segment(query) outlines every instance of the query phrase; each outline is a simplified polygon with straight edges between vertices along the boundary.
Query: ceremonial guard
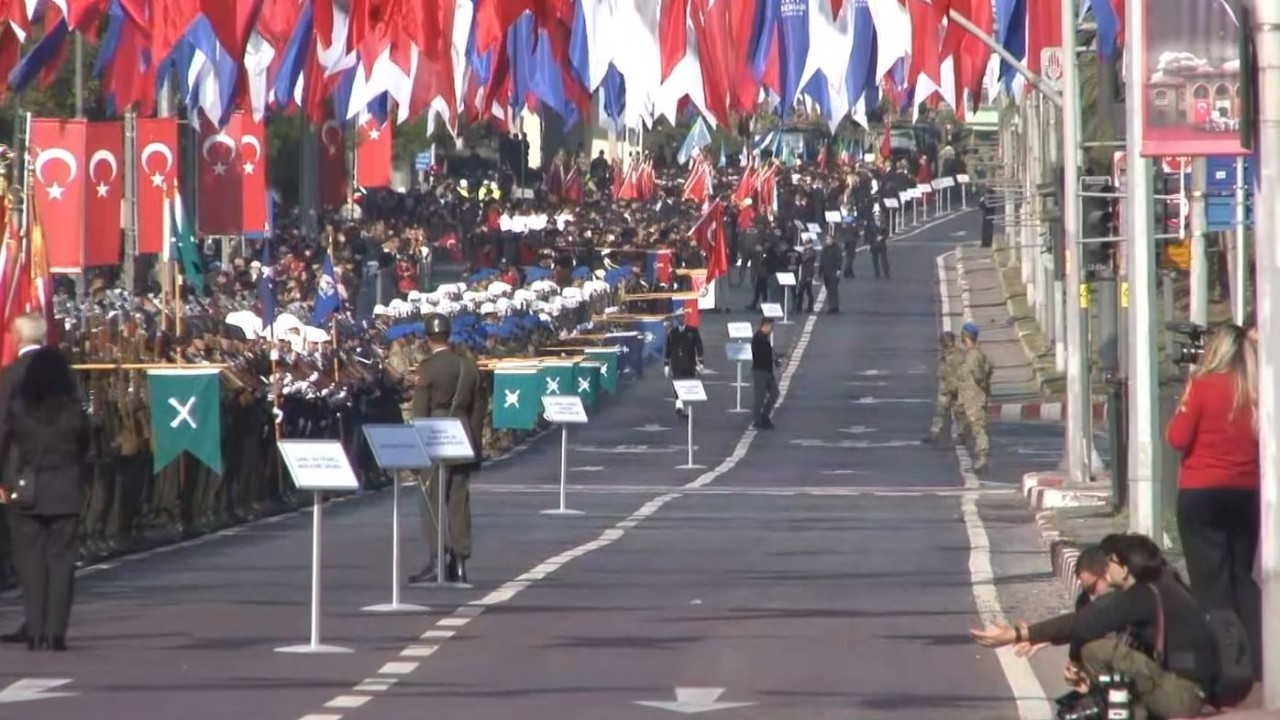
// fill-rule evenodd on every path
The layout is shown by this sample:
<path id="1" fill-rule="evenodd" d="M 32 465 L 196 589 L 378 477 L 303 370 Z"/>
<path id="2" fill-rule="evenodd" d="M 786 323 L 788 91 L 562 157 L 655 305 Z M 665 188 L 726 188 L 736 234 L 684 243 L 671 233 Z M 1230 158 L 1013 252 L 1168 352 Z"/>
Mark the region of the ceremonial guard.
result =
<path id="1" fill-rule="evenodd" d="M 701 370 L 703 359 L 703 344 L 698 328 L 688 325 L 685 315 L 681 314 L 675 319 L 675 324 L 668 332 L 665 349 L 664 374 L 673 380 L 697 378 Z M 676 413 L 683 418 L 687 418 L 687 412 L 682 401 L 676 398 Z"/>
<path id="2" fill-rule="evenodd" d="M 818 271 L 827 293 L 826 301 L 828 305 L 827 313 L 832 314 L 839 313 L 840 300 L 839 293 L 839 287 L 841 271 L 841 250 L 837 243 L 834 235 L 829 235 L 826 239 L 818 263 Z"/>
<path id="3" fill-rule="evenodd" d="M 990 393 L 993 368 L 988 358 L 978 345 L 979 327 L 971 322 L 963 325 L 962 338 L 964 353 L 958 375 L 957 398 L 973 438 L 974 460 L 973 469 L 977 471 L 986 468 L 989 449 L 989 441 L 986 429 L 986 406 Z"/>
<path id="4" fill-rule="evenodd" d="M 479 368 L 472 357 L 450 345 L 451 323 L 447 317 L 439 313 L 426 316 L 424 324 L 430 355 L 419 364 L 411 411 L 414 418 L 453 417 L 461 419 L 470 439 L 477 461 L 471 464 L 450 466 L 447 487 L 443 489 L 446 532 L 445 538 L 446 568 L 435 568 L 437 531 L 435 513 L 440 506 L 440 469 L 436 468 L 431 471 L 423 493 L 421 507 L 424 531 L 431 558 L 423 572 L 414 577 L 420 581 L 430 575 L 443 576 L 448 582 L 467 582 L 465 563 L 471 552 L 471 523 L 469 481 L 472 471 L 479 467 L 482 449 L 480 444 L 487 410 Z"/>
<path id="5" fill-rule="evenodd" d="M 883 222 L 879 201 L 872 206 L 872 212 L 865 228 L 869 243 L 869 249 L 876 278 L 890 279 L 890 268 L 887 250 L 888 231 L 886 226 Z"/>
<path id="6" fill-rule="evenodd" d="M 959 375 L 965 352 L 957 345 L 954 333 L 947 331 L 942 333 L 939 338 L 940 352 L 937 371 L 939 385 L 934 414 L 929 434 L 924 438 L 924 442 L 933 443 L 938 441 L 947 417 L 952 417 L 951 437 L 957 438 L 962 434 L 963 420 L 958 403 Z"/>

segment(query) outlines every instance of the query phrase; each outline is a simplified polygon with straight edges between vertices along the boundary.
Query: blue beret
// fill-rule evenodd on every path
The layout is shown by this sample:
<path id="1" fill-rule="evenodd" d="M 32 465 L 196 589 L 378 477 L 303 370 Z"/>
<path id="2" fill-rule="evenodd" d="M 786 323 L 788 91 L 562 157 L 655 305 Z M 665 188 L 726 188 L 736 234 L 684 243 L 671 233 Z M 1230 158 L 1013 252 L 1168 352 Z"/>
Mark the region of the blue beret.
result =
<path id="1" fill-rule="evenodd" d="M 980 332 L 978 325 L 972 322 L 966 322 L 962 328 L 962 332 L 969 335 L 974 338 L 977 338 Z"/>

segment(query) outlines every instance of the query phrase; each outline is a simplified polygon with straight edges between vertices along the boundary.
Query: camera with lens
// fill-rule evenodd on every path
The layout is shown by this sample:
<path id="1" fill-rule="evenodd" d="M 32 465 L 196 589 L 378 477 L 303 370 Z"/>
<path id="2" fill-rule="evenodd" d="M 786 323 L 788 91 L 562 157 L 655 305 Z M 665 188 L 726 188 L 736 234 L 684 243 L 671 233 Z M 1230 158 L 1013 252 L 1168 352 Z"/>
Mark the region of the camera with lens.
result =
<path id="1" fill-rule="evenodd" d="M 1174 334 L 1184 336 L 1186 340 L 1178 339 L 1174 340 L 1171 347 L 1171 354 L 1173 362 L 1180 366 L 1198 365 L 1203 358 L 1206 338 L 1209 332 L 1209 327 L 1189 322 L 1171 322 L 1166 324 L 1166 329 Z"/>
<path id="2" fill-rule="evenodd" d="M 1118 673 L 1101 674 L 1096 683 L 1092 684 L 1087 693 L 1073 691 L 1056 699 L 1056 720 L 1130 720 L 1133 716 L 1133 702 L 1130 678 Z"/>

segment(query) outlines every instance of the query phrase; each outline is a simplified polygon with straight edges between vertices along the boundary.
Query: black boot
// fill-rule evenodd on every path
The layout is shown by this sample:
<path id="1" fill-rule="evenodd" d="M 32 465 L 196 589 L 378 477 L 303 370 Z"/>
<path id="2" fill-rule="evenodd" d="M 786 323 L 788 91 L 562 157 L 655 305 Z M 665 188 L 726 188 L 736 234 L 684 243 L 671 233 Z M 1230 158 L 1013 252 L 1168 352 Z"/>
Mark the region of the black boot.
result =
<path id="1" fill-rule="evenodd" d="M 450 552 L 447 562 L 447 576 L 448 582 L 466 584 L 465 560 Z"/>
<path id="2" fill-rule="evenodd" d="M 419 573 L 412 575 L 408 578 L 408 583 L 412 585 L 417 584 L 426 584 L 435 581 L 436 577 L 436 564 L 433 558 Z"/>

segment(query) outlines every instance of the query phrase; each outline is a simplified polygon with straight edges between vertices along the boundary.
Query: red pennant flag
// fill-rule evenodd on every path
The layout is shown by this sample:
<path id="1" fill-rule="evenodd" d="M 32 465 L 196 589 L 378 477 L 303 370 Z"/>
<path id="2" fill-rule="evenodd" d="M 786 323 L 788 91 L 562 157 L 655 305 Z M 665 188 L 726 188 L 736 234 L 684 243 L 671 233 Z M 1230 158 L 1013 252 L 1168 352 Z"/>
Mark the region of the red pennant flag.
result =
<path id="1" fill-rule="evenodd" d="M 345 203 L 348 195 L 349 179 L 345 138 L 342 125 L 332 119 L 327 119 L 320 127 L 318 135 L 319 179 L 319 200 L 323 207 L 339 207 Z"/>
<path id="2" fill-rule="evenodd" d="M 164 202 L 177 175 L 178 137 L 176 118 L 137 118 L 135 149 L 136 156 L 137 240 L 138 252 L 143 254 L 162 253 L 166 235 Z"/>
<path id="3" fill-rule="evenodd" d="M 270 219 L 268 215 L 268 166 L 265 142 L 265 127 L 262 122 L 254 120 L 251 115 L 242 111 L 235 111 L 226 131 L 232 133 L 238 148 L 238 166 L 242 196 L 241 213 L 241 232 L 251 234 L 270 232 Z"/>
<path id="4" fill-rule="evenodd" d="M 32 188 L 36 210 L 44 220 L 43 227 L 48 243 L 46 252 L 50 268 L 56 273 L 77 273 L 85 267 L 85 240 L 84 235 L 86 122 L 82 120 L 40 119 L 32 119 L 28 142 L 35 184 Z"/>
<path id="5" fill-rule="evenodd" d="M 200 234 L 211 235 L 232 236 L 241 234 L 243 230 L 243 191 L 241 185 L 242 174 L 238 165 L 239 145 L 235 130 L 235 116 L 225 130 L 220 130 L 206 120 L 200 120 L 196 157 L 198 230 Z"/>
<path id="6" fill-rule="evenodd" d="M 912 27 L 912 40 L 911 61 L 908 77 L 908 86 L 914 86 L 919 75 L 923 74 L 936 84 L 940 84 L 940 54 L 941 39 L 939 33 L 944 10 L 939 7 L 940 1 L 931 5 L 919 0 L 906 0 Z"/>
<path id="7" fill-rule="evenodd" d="M 123 191 L 123 124 L 117 121 L 88 123 L 86 130 L 86 155 L 88 159 L 86 170 L 86 199 L 84 217 L 85 224 L 86 266 L 117 266 L 122 260 L 122 235 L 121 230 Z"/>
<path id="8" fill-rule="evenodd" d="M 685 57 L 687 50 L 687 24 L 689 0 L 662 0 L 660 9 L 658 35 L 661 57 L 661 80 L 665 82 L 678 64 Z"/>
<path id="9" fill-rule="evenodd" d="M 1037 74 L 1041 73 L 1041 53 L 1043 49 L 1062 46 L 1061 0 L 1028 0 L 1027 9 L 1028 26 L 1027 31 L 1027 53 L 1026 62 L 1028 69 Z"/>
<path id="10" fill-rule="evenodd" d="M 725 221 L 725 207 L 722 201 L 717 200 L 704 214 L 691 230 L 689 234 L 707 257 L 706 283 L 710 283 L 722 276 L 727 275 L 729 270 Z"/>
<path id="11" fill-rule="evenodd" d="M 232 58 L 243 58 L 252 31 L 262 8 L 263 0 L 199 0 L 199 10 L 208 20 L 220 45 Z"/>
<path id="12" fill-rule="evenodd" d="M 357 134 L 356 157 L 356 184 L 362 188 L 388 187 L 391 183 L 392 141 L 392 129 L 389 121 L 379 126 L 376 119 L 368 116 L 360 123 Z"/>

